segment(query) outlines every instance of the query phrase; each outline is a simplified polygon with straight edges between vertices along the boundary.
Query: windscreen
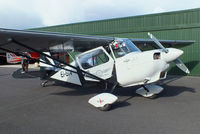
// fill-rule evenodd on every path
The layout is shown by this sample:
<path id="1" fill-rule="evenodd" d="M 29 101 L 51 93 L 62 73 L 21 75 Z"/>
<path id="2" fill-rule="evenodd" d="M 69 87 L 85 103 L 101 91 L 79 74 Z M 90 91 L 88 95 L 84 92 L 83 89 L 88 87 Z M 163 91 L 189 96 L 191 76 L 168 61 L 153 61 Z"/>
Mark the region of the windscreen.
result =
<path id="1" fill-rule="evenodd" d="M 131 41 L 127 39 L 122 39 L 124 40 L 117 40 L 113 42 L 112 41 L 111 47 L 113 51 L 115 57 L 118 58 L 123 56 L 129 53 L 134 52 L 141 52 Z"/>

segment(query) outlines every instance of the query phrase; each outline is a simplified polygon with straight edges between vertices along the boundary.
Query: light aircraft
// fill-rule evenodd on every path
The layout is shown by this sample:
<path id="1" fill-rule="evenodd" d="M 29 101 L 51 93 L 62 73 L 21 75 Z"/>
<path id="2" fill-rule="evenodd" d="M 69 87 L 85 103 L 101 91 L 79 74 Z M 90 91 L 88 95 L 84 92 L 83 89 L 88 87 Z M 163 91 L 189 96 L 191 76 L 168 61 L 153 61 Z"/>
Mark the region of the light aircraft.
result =
<path id="1" fill-rule="evenodd" d="M 7 63 L 16 64 L 17 63 L 21 63 L 22 58 L 20 57 L 22 56 L 17 56 L 13 53 L 8 53 L 7 51 L 6 56 Z"/>
<path id="2" fill-rule="evenodd" d="M 7 63 L 16 64 L 17 63 L 21 63 L 22 59 L 22 57 L 20 56 L 18 56 L 13 53 L 11 53 L 7 52 L 6 55 L 6 57 Z M 30 55 L 31 60 L 38 59 L 40 58 L 40 55 L 36 53 L 32 52 L 29 52 L 29 57 Z"/>
<path id="3" fill-rule="evenodd" d="M 2 64 L 6 64 L 6 62 L 10 64 L 14 64 L 21 63 L 22 59 L 22 57 L 20 56 L 15 55 L 17 54 L 7 52 L 5 53 L 1 53 L 0 58 Z M 40 56 L 38 53 L 33 52 L 29 52 L 28 55 L 30 56 L 31 62 L 33 62 L 41 57 Z"/>
<path id="4" fill-rule="evenodd" d="M 162 87 L 154 84 L 155 82 L 166 78 L 168 69 L 171 63 L 173 62 L 183 71 L 188 74 L 190 71 L 179 58 L 183 53 L 183 51 L 175 48 L 166 48 L 161 44 L 168 45 L 192 44 L 195 41 L 169 40 L 159 40 L 150 33 L 147 33 L 151 39 L 131 39 L 107 37 L 93 36 L 73 34 L 67 34 L 47 32 L 28 31 L 18 30 L 0 29 L 0 50 L 13 53 L 17 55 L 26 56 L 21 52 L 35 52 L 40 54 L 40 69 L 46 75 L 42 76 L 45 81 L 41 82 L 42 86 L 46 86 L 48 80 L 52 79 L 83 86 L 89 82 L 98 82 L 104 84 L 107 93 L 98 94 L 87 101 L 92 105 L 102 110 L 109 110 L 111 105 L 116 102 L 118 98 L 113 93 L 116 87 L 121 86 L 119 87 L 142 86 L 135 92 L 145 97 L 151 97 L 163 91 Z M 61 47 L 56 49 L 64 48 L 62 49 L 70 56 L 73 61 L 69 63 L 52 56 L 50 52 L 51 48 L 55 48 L 56 45 Z M 137 47 L 154 44 L 156 43 L 157 49 L 146 51 L 142 51 Z M 80 53 L 73 57 L 69 52 L 77 51 Z"/>
<path id="5" fill-rule="evenodd" d="M 22 60 L 20 56 L 16 56 L 14 53 L 10 53 L 6 52 L 7 53 L 3 53 L 0 55 L 1 59 L 0 60 L 2 64 L 10 63 L 11 64 L 21 63 L 21 59 Z"/>

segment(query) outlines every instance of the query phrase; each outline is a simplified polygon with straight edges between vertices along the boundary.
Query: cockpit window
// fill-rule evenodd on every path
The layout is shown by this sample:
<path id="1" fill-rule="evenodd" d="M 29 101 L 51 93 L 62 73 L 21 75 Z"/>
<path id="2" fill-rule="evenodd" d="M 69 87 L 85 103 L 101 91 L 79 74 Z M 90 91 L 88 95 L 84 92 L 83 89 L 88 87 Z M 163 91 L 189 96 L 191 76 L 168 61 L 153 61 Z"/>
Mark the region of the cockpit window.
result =
<path id="1" fill-rule="evenodd" d="M 83 69 L 87 69 L 100 65 L 109 61 L 109 58 L 102 49 L 98 49 L 96 50 L 91 52 L 78 56 L 79 61 Z"/>
<path id="2" fill-rule="evenodd" d="M 129 53 L 134 52 L 140 52 L 140 51 L 131 41 L 127 39 L 123 39 L 123 40 L 116 41 L 112 42 L 111 47 L 113 51 L 115 57 L 118 58 L 123 56 Z"/>

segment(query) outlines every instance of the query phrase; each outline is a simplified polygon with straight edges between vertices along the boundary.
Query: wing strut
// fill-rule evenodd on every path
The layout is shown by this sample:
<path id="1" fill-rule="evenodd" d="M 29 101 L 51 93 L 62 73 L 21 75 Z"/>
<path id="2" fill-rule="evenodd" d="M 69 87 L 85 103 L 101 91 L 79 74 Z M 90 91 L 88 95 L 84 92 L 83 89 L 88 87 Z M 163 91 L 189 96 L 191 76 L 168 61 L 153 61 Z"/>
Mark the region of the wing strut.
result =
<path id="1" fill-rule="evenodd" d="M 58 68 L 68 71 L 75 73 L 78 73 L 72 70 L 69 70 L 60 66 L 54 65 L 40 60 L 36 59 L 33 60 L 36 60 L 37 62 L 41 62 L 48 65 Z M 31 58 L 28 56 L 17 52 L 11 51 L 7 49 L 3 48 L 0 47 L 0 50 L 2 50 L 6 52 L 14 53 L 16 55 L 25 57 L 29 59 L 33 59 L 34 58 Z"/>
<path id="2" fill-rule="evenodd" d="M 60 60 L 46 54 L 40 51 L 26 45 L 20 42 L 19 42 L 16 40 L 12 38 L 10 38 L 9 40 L 10 44 L 11 42 L 23 47 L 35 52 L 40 54 L 41 55 L 45 56 L 52 59 L 53 60 L 54 60 L 65 65 L 77 70 L 78 71 L 73 73 L 78 73 L 80 76 L 81 77 L 84 79 L 84 75 L 82 73 L 86 74 L 90 76 L 95 79 L 99 80 L 105 83 L 111 83 L 108 81 L 98 77 L 83 70 L 82 70 L 79 68 L 73 66 Z M 52 65 L 58 68 L 65 69 L 58 66 Z M 67 71 L 71 71 L 72 72 L 71 70 L 67 70 Z M 2 47 L 1 49 L 3 50 Z M 6 44 L 8 44 L 7 42 Z M 4 50 L 5 52 L 5 49 Z"/>

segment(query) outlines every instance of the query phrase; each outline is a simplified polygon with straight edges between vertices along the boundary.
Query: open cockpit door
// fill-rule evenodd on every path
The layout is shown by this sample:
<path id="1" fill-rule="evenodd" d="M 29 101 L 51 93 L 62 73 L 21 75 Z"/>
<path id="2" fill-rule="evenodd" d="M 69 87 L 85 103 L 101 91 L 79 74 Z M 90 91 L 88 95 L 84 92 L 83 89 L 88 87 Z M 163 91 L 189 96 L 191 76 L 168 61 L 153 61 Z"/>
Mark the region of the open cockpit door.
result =
<path id="1" fill-rule="evenodd" d="M 113 68 L 114 64 L 114 60 L 112 58 L 106 51 L 103 47 L 100 47 L 93 49 L 80 54 L 81 55 L 76 56 L 76 60 L 78 64 L 81 69 L 90 73 L 94 75 L 103 79 L 107 79 L 111 77 L 112 75 Z M 86 75 L 85 78 L 86 80 L 95 81 L 97 81 L 96 80 Z"/>

